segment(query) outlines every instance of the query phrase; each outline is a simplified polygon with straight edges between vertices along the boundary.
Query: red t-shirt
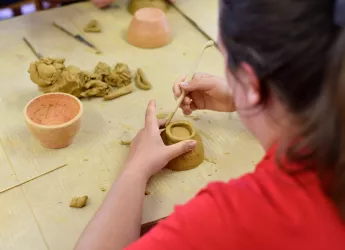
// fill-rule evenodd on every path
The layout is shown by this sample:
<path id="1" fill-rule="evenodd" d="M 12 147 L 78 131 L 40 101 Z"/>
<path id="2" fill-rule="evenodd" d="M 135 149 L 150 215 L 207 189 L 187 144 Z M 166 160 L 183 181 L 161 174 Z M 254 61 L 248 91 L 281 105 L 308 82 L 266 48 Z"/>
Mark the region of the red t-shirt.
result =
<path id="1" fill-rule="evenodd" d="M 335 207 L 325 195 L 320 187 L 320 183 L 315 173 L 311 171 L 306 171 L 296 175 L 289 175 L 277 166 L 275 155 L 275 149 L 271 149 L 259 164 L 253 173 L 247 174 L 238 179 L 232 180 L 227 183 L 219 182 L 213 183 L 203 190 L 194 198 L 183 206 L 177 206 L 174 213 L 155 227 L 135 243 L 128 247 L 129 250 L 161 249 L 168 250 L 199 249 L 266 250 L 345 250 L 345 225 L 340 218 Z M 285 166 L 295 168 L 299 166 Z"/>

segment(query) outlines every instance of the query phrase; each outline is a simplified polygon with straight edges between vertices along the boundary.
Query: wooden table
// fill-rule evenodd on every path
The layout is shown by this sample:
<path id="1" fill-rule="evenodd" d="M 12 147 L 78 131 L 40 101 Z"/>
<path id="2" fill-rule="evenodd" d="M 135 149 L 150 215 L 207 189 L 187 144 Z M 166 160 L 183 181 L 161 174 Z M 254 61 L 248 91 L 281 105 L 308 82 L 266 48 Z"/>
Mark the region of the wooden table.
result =
<path id="1" fill-rule="evenodd" d="M 20 17 L 0 22 L 0 46 L 1 50 L 0 67 L 0 112 L 1 116 L 0 129 L 0 190 L 40 174 L 63 164 L 67 166 L 19 187 L 0 194 L 0 249 L 58 249 L 72 249 L 81 232 L 101 203 L 106 194 L 101 188 L 108 190 L 113 181 L 119 174 L 128 149 L 118 143 L 124 133 L 134 134 L 143 126 L 144 112 L 149 99 L 156 99 L 159 112 L 170 111 L 175 103 L 171 90 L 174 79 L 192 68 L 200 49 L 207 40 L 189 21 L 173 8 L 166 14 L 174 34 L 174 41 L 169 45 L 161 49 L 146 50 L 133 47 L 125 41 L 124 35 L 131 19 L 125 8 L 125 3 L 120 2 L 120 8 L 113 8 L 102 11 L 97 9 L 88 3 L 82 3 Z M 78 65 L 82 69 L 92 69 L 99 60 L 113 65 L 117 62 L 127 62 L 134 71 L 138 67 L 142 67 L 153 84 L 153 89 L 147 92 L 138 90 L 131 94 L 106 103 L 100 99 L 83 100 L 84 112 L 82 127 L 73 145 L 61 150 L 51 150 L 43 148 L 26 129 L 24 122 L 23 109 L 26 103 L 34 97 L 40 94 L 36 85 L 31 82 L 27 72 L 30 62 L 35 61 L 35 57 L 22 40 L 23 35 L 27 37 L 41 54 L 46 56 L 66 58 L 66 63 Z M 263 153 L 257 142 L 245 129 L 235 114 L 231 114 L 199 111 L 195 114 L 201 117 L 197 122 L 178 113 L 177 119 L 187 119 L 192 121 L 203 137 L 207 159 L 214 159 L 215 163 L 205 161 L 199 168 L 184 172 L 175 172 L 164 170 L 152 178 L 147 188 L 151 195 L 146 195 L 143 213 L 143 223 L 167 216 L 173 211 L 174 205 L 184 203 L 209 182 L 217 180 L 228 180 L 251 170 Z M 51 26 L 51 22 L 58 18 L 70 20 L 80 31 L 90 18 L 98 19 L 103 27 L 102 34 L 83 34 L 103 51 L 103 55 L 96 55 L 93 51 Z M 223 75 L 223 57 L 215 47 L 207 51 L 199 71 Z M 69 201 L 73 196 L 89 195 L 88 205 L 82 209 L 69 209 Z"/>
<path id="2" fill-rule="evenodd" d="M 194 25 L 214 41 L 218 41 L 218 16 L 219 0 L 175 0 L 175 5 L 179 12 L 186 16 Z"/>

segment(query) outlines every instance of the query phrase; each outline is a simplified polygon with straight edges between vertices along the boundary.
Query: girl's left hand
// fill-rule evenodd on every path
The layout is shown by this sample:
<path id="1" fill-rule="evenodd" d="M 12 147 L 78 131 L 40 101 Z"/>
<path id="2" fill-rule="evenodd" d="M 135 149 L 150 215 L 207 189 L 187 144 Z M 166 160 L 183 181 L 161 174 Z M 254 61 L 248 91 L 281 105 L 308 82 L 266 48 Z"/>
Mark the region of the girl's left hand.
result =
<path id="1" fill-rule="evenodd" d="M 168 146 L 164 144 L 161 138 L 159 128 L 165 125 L 166 120 L 162 120 L 158 121 L 156 115 L 156 107 L 154 101 L 150 101 L 146 111 L 145 126 L 131 142 L 130 150 L 125 163 L 125 172 L 128 171 L 134 173 L 141 173 L 147 180 L 154 174 L 166 166 L 169 161 L 177 157 L 194 149 L 196 145 L 196 141 L 192 140 L 188 140 Z"/>

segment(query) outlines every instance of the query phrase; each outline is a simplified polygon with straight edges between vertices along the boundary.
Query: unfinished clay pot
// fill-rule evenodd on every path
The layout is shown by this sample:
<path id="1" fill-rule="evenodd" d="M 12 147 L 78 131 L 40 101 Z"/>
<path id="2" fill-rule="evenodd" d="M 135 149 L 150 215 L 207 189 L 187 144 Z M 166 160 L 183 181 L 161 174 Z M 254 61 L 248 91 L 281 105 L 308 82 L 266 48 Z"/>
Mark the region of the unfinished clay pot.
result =
<path id="1" fill-rule="evenodd" d="M 137 47 L 144 48 L 156 48 L 164 46 L 170 43 L 172 39 L 172 35 L 168 24 L 166 18 L 165 13 L 161 10 L 157 8 L 142 8 L 135 13 L 133 17 L 132 21 L 128 29 L 127 37 L 127 41 L 131 44 Z"/>
<path id="2" fill-rule="evenodd" d="M 133 14 L 140 9 L 145 8 L 156 8 L 160 9 L 164 12 L 166 12 L 168 8 L 168 5 L 166 1 L 164 0 L 131 0 L 129 4 L 128 5 L 128 11 L 132 14 Z"/>
<path id="3" fill-rule="evenodd" d="M 187 121 L 177 121 L 169 124 L 166 128 L 167 129 L 160 134 L 163 140 L 165 145 L 170 145 L 186 140 L 196 140 L 197 144 L 195 149 L 176 158 L 170 161 L 166 167 L 172 170 L 179 171 L 189 170 L 195 168 L 201 164 L 204 160 L 204 149 L 202 140 L 200 136 L 196 132 L 191 123 Z"/>
<path id="4" fill-rule="evenodd" d="M 26 106 L 24 110 L 25 121 L 29 130 L 40 142 L 45 147 L 55 149 L 66 147 L 72 143 L 75 136 L 78 132 L 80 128 L 81 117 L 83 112 L 83 106 L 79 99 L 69 94 L 63 93 L 48 93 L 37 97 L 30 101 Z"/>

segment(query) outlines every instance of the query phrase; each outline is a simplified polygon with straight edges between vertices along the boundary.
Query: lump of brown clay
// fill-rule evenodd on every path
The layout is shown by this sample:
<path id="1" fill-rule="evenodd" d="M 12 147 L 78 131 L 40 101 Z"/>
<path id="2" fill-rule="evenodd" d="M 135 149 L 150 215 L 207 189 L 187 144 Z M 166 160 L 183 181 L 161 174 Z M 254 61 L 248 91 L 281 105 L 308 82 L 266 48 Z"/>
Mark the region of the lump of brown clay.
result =
<path id="1" fill-rule="evenodd" d="M 68 93 L 73 95 L 77 97 L 80 97 L 81 89 L 80 87 L 82 84 L 81 80 L 79 76 L 81 72 L 81 71 L 78 67 L 72 66 L 70 66 L 63 70 L 58 79 L 52 84 L 48 86 L 40 86 L 40 90 L 44 92 L 44 93 L 59 92 Z"/>
<path id="2" fill-rule="evenodd" d="M 151 7 L 152 8 L 156 8 L 160 9 L 165 12 L 167 11 L 168 7 L 168 6 L 165 0 L 131 0 L 131 1 L 128 6 L 128 11 L 132 14 L 133 14 L 138 10 L 143 8 L 147 8 Z"/>
<path id="3" fill-rule="evenodd" d="M 83 196 L 81 197 L 76 197 L 72 198 L 71 202 L 70 200 L 70 205 L 68 206 L 75 208 L 80 208 L 84 207 L 87 203 L 88 199 L 88 196 Z"/>
<path id="4" fill-rule="evenodd" d="M 185 140 L 189 140 L 191 139 L 197 142 L 196 148 L 191 151 L 180 156 L 172 160 L 168 163 L 166 167 L 172 170 L 179 171 L 189 170 L 195 168 L 201 164 L 204 160 L 204 148 L 202 140 L 200 136 L 195 130 L 190 122 L 186 121 L 177 121 L 169 124 L 164 131 L 161 132 L 161 136 L 163 141 L 165 145 L 171 145 L 179 142 Z"/>
<path id="5" fill-rule="evenodd" d="M 91 80 L 86 83 L 85 83 L 83 87 L 86 89 L 85 91 L 81 93 L 81 97 L 87 97 L 94 96 L 101 97 L 106 95 L 110 90 L 108 84 L 100 80 Z"/>
<path id="6" fill-rule="evenodd" d="M 136 78 L 135 77 L 136 86 L 139 88 L 143 90 L 147 90 L 151 89 L 152 85 L 151 84 L 147 79 L 143 71 L 139 68 L 137 71 Z"/>
<path id="7" fill-rule="evenodd" d="M 94 70 L 94 74 L 100 75 L 106 77 L 104 76 L 108 76 L 110 73 L 110 66 L 107 64 L 103 62 L 99 62 L 96 66 Z"/>
<path id="8" fill-rule="evenodd" d="M 66 60 L 62 59 L 42 58 L 40 60 L 30 64 L 30 67 L 28 71 L 30 73 L 30 77 L 32 81 L 36 83 L 39 87 L 45 87 L 50 86 L 58 81 L 61 77 L 62 72 L 65 68 L 64 61 Z"/>
<path id="9" fill-rule="evenodd" d="M 114 68 L 114 69 L 110 71 L 109 75 L 105 76 L 105 82 L 114 87 L 120 88 L 126 86 L 130 84 L 132 80 L 132 76 L 129 68 L 127 64 L 122 63 L 118 63 Z"/>
<path id="10" fill-rule="evenodd" d="M 130 85 L 125 86 L 120 88 L 116 90 L 114 90 L 110 92 L 106 95 L 104 96 L 104 100 L 111 100 L 119 97 L 122 96 L 129 94 L 133 91 L 133 87 L 131 83 Z"/>
<path id="11" fill-rule="evenodd" d="M 105 100 L 110 100 L 131 93 L 134 89 L 130 84 L 132 80 L 131 72 L 127 64 L 122 63 L 118 63 L 112 70 L 108 64 L 101 62 L 98 63 L 92 73 L 84 71 L 75 66 L 71 65 L 66 68 L 64 64 L 64 59 L 41 58 L 40 60 L 33 63 L 31 63 L 29 71 L 31 80 L 39 86 L 40 90 L 45 93 L 58 92 L 69 93 L 79 98 L 94 97 L 104 97 Z"/>
<path id="12" fill-rule="evenodd" d="M 96 20 L 92 20 L 84 27 L 84 31 L 87 32 L 101 32 L 101 28 L 100 23 Z"/>

